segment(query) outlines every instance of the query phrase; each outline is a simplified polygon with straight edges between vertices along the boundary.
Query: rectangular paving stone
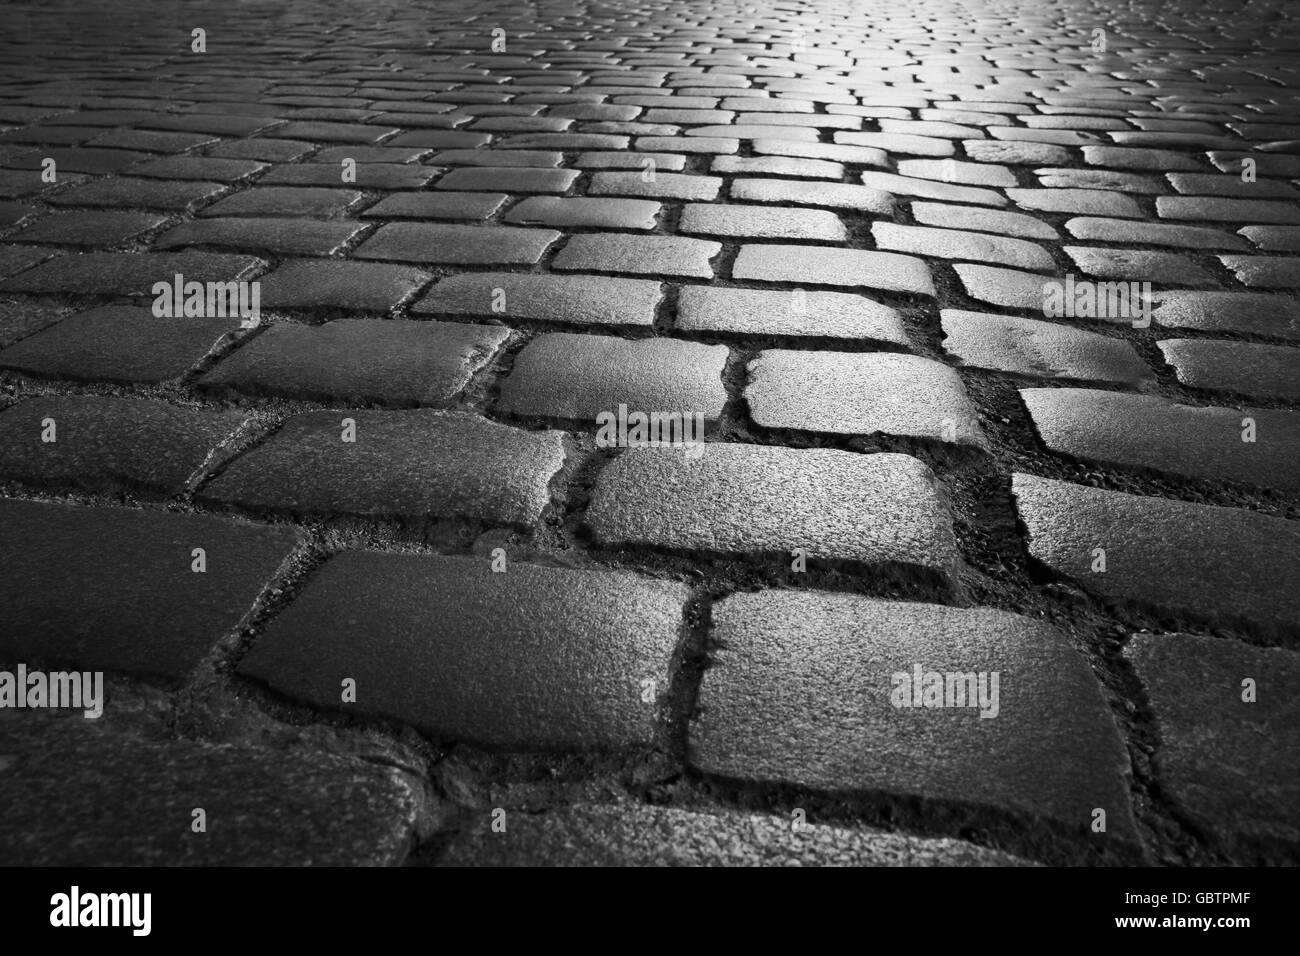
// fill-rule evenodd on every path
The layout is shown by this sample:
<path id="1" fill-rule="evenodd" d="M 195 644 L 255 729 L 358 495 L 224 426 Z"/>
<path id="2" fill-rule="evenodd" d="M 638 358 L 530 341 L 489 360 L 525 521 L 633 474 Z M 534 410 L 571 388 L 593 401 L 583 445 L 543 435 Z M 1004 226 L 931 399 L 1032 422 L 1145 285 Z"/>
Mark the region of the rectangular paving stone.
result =
<path id="1" fill-rule="evenodd" d="M 427 282 L 428 276 L 416 269 L 399 265 L 333 260 L 285 260 L 279 267 L 261 280 L 261 303 L 264 308 L 337 308 L 376 312 L 388 312 L 407 299 Z"/>
<path id="2" fill-rule="evenodd" d="M 1097 217 L 1118 217 L 1141 218 L 1145 215 L 1134 199 L 1126 195 L 1102 189 L 1075 189 L 1057 188 L 1035 189 L 1016 188 L 1006 190 L 1008 198 L 1019 207 L 1037 212 L 1060 213 Z M 1165 197 L 1157 197 L 1158 202 Z"/>
<path id="3" fill-rule="evenodd" d="M 401 864 L 418 838 L 417 825 L 427 799 L 414 772 L 334 751 L 304 735 L 290 745 L 217 744 L 174 738 L 163 729 L 149 728 L 146 736 L 103 721 L 54 719 L 29 711 L 0 723 L 0 746 L 7 758 L 6 786 L 0 796 L 0 863 L 7 866 L 368 866 Z M 201 804 L 210 828 L 197 840 L 190 809 L 180 809 L 181 803 Z"/>
<path id="4" fill-rule="evenodd" d="M 1280 289 L 1300 289 L 1300 257 L 1223 255 L 1218 257 L 1223 264 L 1233 272 L 1239 282 L 1251 288 Z"/>
<path id="5" fill-rule="evenodd" d="M 1123 651 L 1142 682 L 1153 711 L 1160 738 L 1154 757 L 1157 778 L 1182 812 L 1195 821 L 1197 828 L 1231 852 L 1242 846 L 1273 857 L 1279 844 L 1300 845 L 1300 745 L 1293 691 L 1300 681 L 1300 655 L 1280 648 L 1259 648 L 1233 640 L 1184 634 L 1136 634 Z M 1255 690 L 1248 702 L 1243 685 L 1250 680 Z"/>
<path id="6" fill-rule="evenodd" d="M 908 226 L 885 222 L 877 222 L 872 225 L 872 232 L 877 248 L 944 259 L 981 261 L 1018 268 L 1051 271 L 1054 267 L 1054 260 L 1047 250 L 1033 243 L 1014 238 L 949 229 Z"/>
<path id="7" fill-rule="evenodd" d="M 912 159 L 899 161 L 898 174 L 903 177 L 936 180 L 946 183 L 996 188 L 1017 186 L 1017 180 L 1009 168 L 997 164 L 960 162 L 953 160 Z"/>
<path id="8" fill-rule="evenodd" d="M 1222 230 L 1157 223 L 1136 222 L 1131 220 L 1079 217 L 1066 222 L 1065 227 L 1072 237 L 1085 240 L 1118 243 L 1183 247 L 1196 250 L 1209 249 L 1245 249 L 1250 248 L 1240 237 Z"/>
<path id="9" fill-rule="evenodd" d="M 376 125 L 321 122 L 290 122 L 274 130 L 278 137 L 314 142 L 376 143 L 385 136 L 400 132 L 400 130 Z"/>
<path id="10" fill-rule="evenodd" d="M 1153 313 L 1154 322 L 1163 327 L 1195 329 L 1207 331 L 1238 331 L 1290 339 L 1300 339 L 1300 306 L 1291 296 L 1245 292 L 1218 292 L 1173 291 L 1155 294 L 1156 307 Z"/>
<path id="11" fill-rule="evenodd" d="M 1012 165 L 1060 165 L 1071 161 L 1071 153 L 1063 146 L 1046 143 L 1020 142 L 1000 142 L 977 140 L 965 140 L 963 146 L 967 156 L 976 162 Z"/>
<path id="12" fill-rule="evenodd" d="M 172 156 L 154 159 L 130 168 L 131 175 L 149 178 L 188 180 L 205 180 L 214 182 L 231 183 L 267 168 L 265 164 L 252 160 L 217 158 L 205 156 Z"/>
<path id="13" fill-rule="evenodd" d="M 108 306 L 72 315 L 0 352 L 0 367 L 46 378 L 155 383 L 180 377 L 203 360 L 228 335 L 234 334 L 241 326 L 238 318 L 156 318 L 150 309 L 125 306 Z"/>
<path id="14" fill-rule="evenodd" d="M 571 236 L 551 264 L 554 269 L 564 271 L 602 272 L 713 278 L 713 268 L 710 261 L 722 251 L 721 243 L 712 241 L 674 236 L 633 236 L 611 233 L 591 233 Z"/>
<path id="15" fill-rule="evenodd" d="M 16 233 L 7 237 L 7 241 L 96 246 L 112 246 L 121 244 L 153 229 L 165 222 L 167 217 L 156 214 L 136 212 L 68 212 L 44 217 Z"/>
<path id="16" fill-rule="evenodd" d="M 1004 207 L 1007 203 L 1006 197 L 992 190 L 915 178 L 877 171 L 867 171 L 860 174 L 860 181 L 866 187 L 893 195 L 914 196 L 946 202 L 962 202 Z"/>
<path id="17" fill-rule="evenodd" d="M 241 673 L 315 706 L 383 717 L 411 724 L 432 737 L 516 750 L 557 749 L 613 749 L 653 743 L 657 739 L 658 709 L 669 688 L 671 661 L 681 633 L 686 587 L 636 574 L 546 567 L 510 560 L 505 573 L 494 573 L 488 559 L 346 552 L 327 560 L 289 607 L 276 617 L 240 664 Z M 356 680 L 356 704 L 340 704 L 338 689 L 343 678 Z M 654 700 L 643 700 L 644 681 L 652 681 Z"/>
<path id="18" fill-rule="evenodd" d="M 1300 252 L 1300 226 L 1277 226 L 1257 225 L 1244 227 L 1237 232 L 1250 240 L 1256 248 L 1266 251 L 1291 252 Z"/>
<path id="19" fill-rule="evenodd" d="M 1063 324 L 1011 316 L 946 309 L 941 311 L 944 349 L 967 366 L 1042 378 L 1119 382 L 1134 385 L 1153 380 L 1154 374 L 1128 342 Z"/>
<path id="20" fill-rule="evenodd" d="M 681 287 L 678 298 L 676 328 L 688 331 L 725 332 L 746 335 L 876 340 L 909 347 L 910 341 L 896 310 L 862 296 L 836 292 L 768 291 L 698 285 Z"/>
<path id="21" fill-rule="evenodd" d="M 226 357 L 198 382 L 202 387 L 231 389 L 248 394 L 269 394 L 317 400 L 394 405 L 437 405 L 451 401 L 465 386 L 472 375 L 488 363 L 509 334 L 505 328 L 471 324 L 379 319 L 338 319 L 317 327 L 288 323 L 274 325 Z"/>
<path id="22" fill-rule="evenodd" d="M 579 176 L 579 171 L 568 169 L 544 168 L 537 169 L 509 166 L 497 167 L 481 166 L 454 169 L 436 182 L 435 188 L 442 190 L 495 191 L 511 193 L 565 193 Z"/>
<path id="23" fill-rule="evenodd" d="M 499 409 L 512 414 L 584 421 L 593 429 L 601 412 L 618 413 L 619 407 L 625 405 L 630 412 L 702 415 L 707 422 L 719 418 L 727 396 L 721 378 L 728 356 L 728 348 L 659 337 L 629 341 L 612 336 L 549 332 L 529 342 L 517 356 L 510 374 L 501 385 Z"/>
<path id="24" fill-rule="evenodd" d="M 764 244 L 742 246 L 732 268 L 732 278 L 739 279 L 869 288 L 931 296 L 936 295 L 928 266 L 922 259 L 885 252 L 792 245 Z"/>
<path id="25" fill-rule="evenodd" d="M 587 191 L 590 196 L 626 196 L 662 199 L 697 200 L 708 201 L 716 198 L 723 183 L 722 178 L 693 174 L 680 174 L 654 169 L 652 178 L 647 169 L 636 172 L 598 172 L 593 175 Z"/>
<path id="26" fill-rule="evenodd" d="M 1117 249 L 1099 246 L 1065 246 L 1064 251 L 1085 274 L 1106 279 L 1126 279 L 1130 281 L 1148 282 L 1162 286 L 1212 286 L 1220 284 L 1215 278 L 1187 257 L 1170 252 L 1155 252 L 1148 249 Z"/>
<path id="27" fill-rule="evenodd" d="M 159 236 L 152 245 L 158 249 L 184 248 L 191 246 L 215 246 L 268 252 L 278 255 L 327 256 L 343 248 L 350 239 L 365 229 L 365 224 L 352 221 L 295 219 L 291 218 L 232 217 L 194 220 L 182 223 Z"/>
<path id="28" fill-rule="evenodd" d="M 880 190 L 851 184 L 759 179 L 735 179 L 729 187 L 730 199 L 754 202 L 850 209 L 882 216 L 893 216 L 895 204 L 892 195 Z"/>
<path id="29" fill-rule="evenodd" d="M 1039 185 L 1048 188 L 1103 189 L 1129 193 L 1148 194 L 1158 194 L 1168 192 L 1163 184 L 1156 179 L 1137 174 L 1110 170 L 1055 168 L 1041 168 L 1033 170 Z"/>
<path id="30" fill-rule="evenodd" d="M 503 193 L 477 193 L 461 192 L 441 193 L 419 192 L 403 192 L 389 195 L 359 214 L 364 218 L 401 219 L 437 219 L 483 221 L 489 218 L 504 205 L 509 197 Z"/>
<path id="31" fill-rule="evenodd" d="M 190 210 L 202 202 L 216 197 L 229 188 L 226 184 L 200 181 L 184 181 L 118 177 L 113 177 L 75 185 L 45 199 L 54 206 L 121 207 L 167 210 L 180 212 Z"/>
<path id="32" fill-rule="evenodd" d="M 440 171 L 434 168 L 408 164 L 357 161 L 354 168 L 355 180 L 346 181 L 342 178 L 343 168 L 342 163 L 302 163 L 276 166 L 258 179 L 259 187 L 281 185 L 285 186 L 326 187 L 349 185 L 359 189 L 382 190 L 419 189 L 435 177 Z"/>
<path id="33" fill-rule="evenodd" d="M 126 508 L 82 506 L 0 499 L 0 591 L 5 597 L 5 627 L 0 630 L 0 654 L 10 660 L 36 660 L 88 669 L 144 673 L 181 679 L 198 665 L 207 652 L 237 625 L 302 540 L 297 531 L 208 516 Z M 204 572 L 193 572 L 195 548 L 204 549 Z"/>
<path id="34" fill-rule="evenodd" d="M 767 781 L 832 792 L 870 792 L 983 807 L 1049 822 L 1075 833 L 1089 833 L 1095 807 L 1107 810 L 1107 839 L 1137 842 L 1129 796 L 1129 758 L 1098 681 L 1062 632 L 1043 622 L 993 609 L 964 609 L 821 592 L 767 590 L 733 595 L 714 605 L 712 666 L 703 673 L 699 715 L 690 728 L 688 760 L 704 773 L 729 779 Z M 929 674 L 941 682 L 932 695 Z"/>
<path id="35" fill-rule="evenodd" d="M 1016 857 L 957 840 L 915 837 L 872 829 L 806 824 L 796 834 L 785 816 L 763 814 L 699 812 L 630 802 L 605 805 L 558 806 L 539 814 L 519 813 L 506 833 L 493 833 L 489 817 L 471 829 L 461 830 L 438 862 L 439 866 L 887 866 L 1005 866 L 1026 865 Z"/>
<path id="36" fill-rule="evenodd" d="M 996 267 L 974 264 L 957 263 L 952 266 L 970 297 L 1004 308 L 1030 309 L 1042 311 L 1045 299 L 1045 283 L 1060 281 L 1046 278 L 1041 275 Z"/>
<path id="37" fill-rule="evenodd" d="M 886 167 L 888 163 L 888 154 L 882 149 L 871 147 L 824 143 L 811 143 L 794 140 L 759 138 L 751 143 L 752 150 L 759 155 L 809 159 L 859 165 Z"/>
<path id="38" fill-rule="evenodd" d="M 914 201 L 909 205 L 915 222 L 923 225 L 1001 234 L 1031 239 L 1056 240 L 1060 238 L 1058 232 L 1051 224 L 1024 214 L 974 207 Z"/>
<path id="39" fill-rule="evenodd" d="M 533 196 L 526 199 L 510 209 L 503 219 L 508 222 L 521 224 L 555 226 L 560 228 L 575 227 L 654 230 L 662 205 L 656 201 L 617 198 L 556 197 Z"/>
<path id="40" fill-rule="evenodd" d="M 935 476 L 925 464 L 909 456 L 889 453 L 859 454 L 830 449 L 798 449 L 759 445 L 709 442 L 701 455 L 691 458 L 680 448 L 629 447 L 600 472 L 585 520 L 599 543 L 618 547 L 647 546 L 681 551 L 772 556 L 785 563 L 794 549 L 803 549 L 808 557 L 871 564 L 894 563 L 927 568 L 943 576 L 959 561 L 950 516 L 938 494 Z"/>
<path id="41" fill-rule="evenodd" d="M 1300 352 L 1293 348 L 1242 342 L 1199 339 L 1167 339 L 1156 342 L 1167 362 L 1174 367 L 1179 381 L 1192 388 L 1232 392 L 1256 398 L 1300 401 Z"/>
<path id="42" fill-rule="evenodd" d="M 683 233 L 754 238 L 796 239 L 833 242 L 848 242 L 848 233 L 840 219 L 829 211 L 809 209 L 787 209 L 716 203 L 699 204 L 691 203 L 684 206 L 678 228 Z"/>
<path id="43" fill-rule="evenodd" d="M 532 525 L 550 502 L 548 483 L 564 462 L 561 432 L 535 432 L 506 427 L 471 414 L 424 409 L 392 411 L 362 410 L 312 411 L 293 416 L 266 441 L 238 458 L 200 492 L 202 498 L 252 509 L 271 509 L 302 514 L 341 514 L 423 520 L 431 518 L 459 518 L 496 524 Z M 344 418 L 355 422 L 355 441 L 344 441 Z"/>
<path id="44" fill-rule="evenodd" d="M 509 227 L 396 222 L 385 224 L 355 250 L 354 256 L 359 259 L 377 259 L 439 264 L 528 265 L 537 263 L 550 245 L 562 235 L 553 229 L 533 229 Z"/>
<path id="45" fill-rule="evenodd" d="M 176 274 L 182 274 L 187 282 L 224 282 L 244 280 L 256 274 L 263 266 L 261 260 L 249 256 L 200 252 L 166 253 L 102 253 L 96 252 L 58 257 L 26 270 L 0 283 L 0 291 L 47 293 L 90 293 L 124 295 L 153 295 L 152 286 L 159 281 L 172 282 Z"/>
<path id="46" fill-rule="evenodd" d="M 1291 202 L 1227 198 L 1179 196 L 1161 196 L 1156 198 L 1157 213 L 1163 219 L 1241 223 L 1263 223 L 1300 224 L 1300 205 Z"/>
<path id="47" fill-rule="evenodd" d="M 245 139 L 225 141 L 207 150 L 207 157 L 239 159 L 249 159 L 264 162 L 291 162 L 312 152 L 316 147 L 310 142 L 267 137 L 256 137 Z"/>
<path id="48" fill-rule="evenodd" d="M 1138 395 L 1090 389 L 1022 389 L 1021 394 L 1043 443 L 1054 452 L 1085 460 L 1190 477 L 1291 490 L 1300 489 L 1300 473 L 1294 466 L 1300 459 L 1300 413 L 1267 409 L 1188 406 L 1150 395 Z M 1254 441 L 1244 441 L 1248 420 L 1254 423 Z"/>
<path id="49" fill-rule="evenodd" d="M 512 273 L 467 273 L 442 279 L 412 307 L 418 314 L 475 316 L 484 318 L 523 319 L 578 324 L 649 326 L 653 324 L 658 304 L 663 296 L 662 285 L 656 281 L 580 275 L 536 275 Z"/>
<path id="50" fill-rule="evenodd" d="M 1015 473 L 1012 486 L 1018 512 L 1027 530 L 1032 557 L 1113 604 L 1131 604 L 1215 625 L 1248 626 L 1267 634 L 1296 633 L 1300 615 L 1300 530 L 1294 522 L 1245 510 L 1127 494 Z M 1105 572 L 1093 572 L 1098 547 L 1105 551 Z"/>
<path id="51" fill-rule="evenodd" d="M 762 427 L 842 434 L 890 434 L 929 438 L 983 446 L 984 442 L 975 408 L 968 399 L 959 375 L 952 369 L 931 359 L 895 353 L 859 353 L 768 349 L 748 364 L 749 382 L 743 391 L 753 420 Z"/>
<path id="52" fill-rule="evenodd" d="M 955 151 L 952 143 L 946 139 L 935 137 L 894 133 L 866 132 L 835 132 L 834 143 L 880 149 L 892 154 L 897 154 L 943 158 L 953 155 Z"/>
<path id="53" fill-rule="evenodd" d="M 552 151 L 498 150 L 484 149 L 451 149 L 438 152 L 426 161 L 434 165 L 449 166 L 530 167 L 534 168 L 559 167 L 564 161 L 564 153 Z"/>
<path id="54" fill-rule="evenodd" d="M 361 193 L 350 189 L 255 185 L 248 189 L 228 196 L 201 211 L 201 215 L 211 217 L 243 216 L 256 217 L 300 217 L 326 219 L 341 214 L 361 199 Z"/>
<path id="55" fill-rule="evenodd" d="M 0 412 L 0 475 L 36 486 L 52 485 L 97 490 L 118 487 L 141 488 L 154 492 L 179 493 L 204 465 L 213 449 L 231 436 L 246 420 L 244 413 L 178 406 L 159 401 L 93 396 L 45 396 L 28 397 Z"/>
<path id="56" fill-rule="evenodd" d="M 580 153 L 572 163 L 574 167 L 586 169 L 643 169 L 647 158 L 652 160 L 656 171 L 679 172 L 685 168 L 685 156 L 677 153 L 628 152 L 606 152 L 595 151 Z"/>

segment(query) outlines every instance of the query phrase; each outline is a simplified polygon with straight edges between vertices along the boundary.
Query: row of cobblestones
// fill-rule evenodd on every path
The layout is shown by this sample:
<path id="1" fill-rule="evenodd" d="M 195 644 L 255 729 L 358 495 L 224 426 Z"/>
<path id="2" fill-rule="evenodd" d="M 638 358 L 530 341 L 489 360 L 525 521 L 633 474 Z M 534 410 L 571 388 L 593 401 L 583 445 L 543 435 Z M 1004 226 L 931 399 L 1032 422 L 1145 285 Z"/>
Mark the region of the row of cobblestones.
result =
<path id="1" fill-rule="evenodd" d="M 920 3 L 496 0 L 467 9 L 441 3 L 172 4 L 163 10 L 59 0 L 4 4 L 0 86 L 0 666 L 107 671 L 104 717 L 0 713 L 0 863 L 471 863 L 1232 864 L 1300 860 L 1296 709 L 1300 630 L 1300 135 L 1295 14 L 1283 3 Z M 621 410 L 700 421 L 688 448 L 613 447 L 599 423 Z M 191 284 L 257 283 L 261 321 L 184 305 Z M 1146 315 L 1087 310 L 1073 292 L 1123 282 L 1152 290 Z M 973 681 L 955 706 L 949 676 Z M 1053 281 L 1069 303 L 1044 308 Z"/>

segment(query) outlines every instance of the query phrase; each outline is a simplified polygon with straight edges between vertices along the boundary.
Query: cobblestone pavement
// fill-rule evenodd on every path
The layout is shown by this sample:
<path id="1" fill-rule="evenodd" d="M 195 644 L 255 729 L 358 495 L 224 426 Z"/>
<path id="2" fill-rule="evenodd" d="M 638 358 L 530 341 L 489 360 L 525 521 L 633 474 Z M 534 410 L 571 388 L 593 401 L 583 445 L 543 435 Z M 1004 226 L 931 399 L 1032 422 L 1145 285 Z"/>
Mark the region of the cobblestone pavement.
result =
<path id="1" fill-rule="evenodd" d="M 0 862 L 1202 864 L 1300 861 L 1300 374 L 1300 118 L 1297 6 L 1288 4 L 826 0 L 192 3 L 4 3 L 0 53 L 0 726 Z M 106 671 L 101 718 L 37 707 L 48 673 Z M 638 414 L 680 424 L 684 447 L 636 447 Z M 212 289 L 258 293 L 257 322 L 219 310 Z"/>

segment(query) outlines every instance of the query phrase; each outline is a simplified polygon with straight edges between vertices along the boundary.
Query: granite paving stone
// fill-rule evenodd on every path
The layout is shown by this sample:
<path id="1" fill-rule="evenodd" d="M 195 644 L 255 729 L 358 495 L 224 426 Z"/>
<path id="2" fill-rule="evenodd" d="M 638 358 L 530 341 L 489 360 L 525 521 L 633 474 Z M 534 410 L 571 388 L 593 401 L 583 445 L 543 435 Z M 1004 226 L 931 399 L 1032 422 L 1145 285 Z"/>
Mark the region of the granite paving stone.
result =
<path id="1" fill-rule="evenodd" d="M 240 664 L 240 671 L 295 699 L 411 723 L 433 737 L 517 750 L 619 748 L 655 742 L 659 705 L 668 693 L 672 655 L 681 637 L 685 586 L 636 574 L 540 566 L 509 560 L 504 573 L 494 573 L 489 560 L 460 557 L 344 552 L 329 559 L 293 603 L 268 628 Z M 339 685 L 345 677 L 356 681 L 356 704 L 340 704 Z M 650 681 L 651 700 L 645 701 L 644 681 Z"/>
<path id="2" fill-rule="evenodd" d="M 501 524 L 534 524 L 550 501 L 549 481 L 562 464 L 565 455 L 559 431 L 529 432 L 503 426 L 472 414 L 425 409 L 386 411 L 348 409 L 305 412 L 290 417 L 268 440 L 238 458 L 199 492 L 206 499 L 253 509 L 268 508 L 296 513 L 389 516 L 406 519 L 457 518 Z"/>
<path id="3" fill-rule="evenodd" d="M 270 328 L 223 359 L 198 382 L 202 387 L 231 389 L 248 394 L 273 394 L 320 400 L 395 405 L 436 405 L 448 402 L 467 385 L 471 375 L 488 363 L 509 334 L 505 328 L 461 323 L 371 319 L 338 319 L 317 327 L 285 323 Z"/>
<path id="4" fill-rule="evenodd" d="M 0 634 L 0 654 L 11 660 L 36 660 L 81 668 L 144 673 L 178 680 L 184 678 L 220 640 L 238 624 L 303 539 L 295 530 L 209 516 L 120 507 L 95 507 L 5 499 L 0 501 L 0 543 L 6 558 L 0 564 L 0 588 L 6 596 L 6 623 Z M 195 548 L 203 549 L 204 572 L 194 572 Z"/>

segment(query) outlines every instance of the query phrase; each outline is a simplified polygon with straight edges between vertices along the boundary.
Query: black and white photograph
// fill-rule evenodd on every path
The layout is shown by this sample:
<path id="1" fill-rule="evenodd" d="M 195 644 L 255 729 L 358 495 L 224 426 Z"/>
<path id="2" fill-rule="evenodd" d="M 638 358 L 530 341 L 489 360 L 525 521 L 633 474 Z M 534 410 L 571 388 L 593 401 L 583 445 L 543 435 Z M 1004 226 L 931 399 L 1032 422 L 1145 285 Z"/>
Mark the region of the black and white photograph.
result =
<path id="1" fill-rule="evenodd" d="M 179 911 L 157 894 L 206 874 L 214 891 L 294 892 L 294 871 L 406 870 L 383 881 L 418 893 L 505 869 L 837 868 L 840 887 L 887 887 L 883 867 L 933 895 L 987 894 L 988 911 L 1023 920 L 998 886 L 1042 893 L 1069 870 L 1078 913 L 1054 933 L 1095 924 L 1111 939 L 1172 927 L 1232 948 L 1251 938 L 1257 879 L 1300 863 L 1300 2 L 1231 0 L 0 0 L 0 865 L 14 884 L 52 885 L 4 922 L 143 938 Z"/>

